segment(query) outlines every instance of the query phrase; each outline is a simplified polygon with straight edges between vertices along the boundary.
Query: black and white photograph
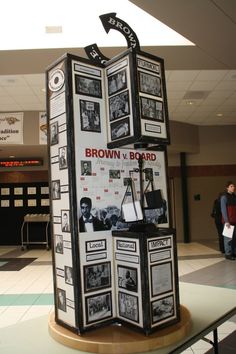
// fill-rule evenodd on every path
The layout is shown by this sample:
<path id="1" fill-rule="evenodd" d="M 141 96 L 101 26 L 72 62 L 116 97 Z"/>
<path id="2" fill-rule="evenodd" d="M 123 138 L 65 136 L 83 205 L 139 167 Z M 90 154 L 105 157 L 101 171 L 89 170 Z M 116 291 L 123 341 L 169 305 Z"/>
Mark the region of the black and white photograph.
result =
<path id="1" fill-rule="evenodd" d="M 92 202 L 92 199 L 88 197 L 82 197 L 80 200 L 80 209 L 79 228 L 79 232 L 88 232 L 99 231 L 103 231 L 107 230 L 107 228 L 105 224 L 102 219 L 98 217 L 98 212 L 97 214 L 96 209 L 94 213 Z M 92 212 L 93 209 L 93 214 Z"/>
<path id="2" fill-rule="evenodd" d="M 120 170 L 109 170 L 109 179 L 120 179 Z"/>
<path id="3" fill-rule="evenodd" d="M 109 99 L 109 117 L 110 121 L 116 120 L 123 117 L 128 115 L 130 112 L 129 98 L 128 89 L 127 91 L 120 93 L 114 96 Z"/>
<path id="4" fill-rule="evenodd" d="M 101 132 L 100 110 L 100 105 L 98 102 L 94 102 L 85 100 L 80 100 L 80 112 L 81 130 L 84 131 L 97 132 Z"/>
<path id="5" fill-rule="evenodd" d="M 165 200 L 163 198 L 162 206 L 158 208 L 152 209 L 148 208 L 144 208 L 144 212 L 146 220 L 149 223 L 160 224 L 164 224 L 168 222 L 167 209 L 167 205 Z"/>
<path id="6" fill-rule="evenodd" d="M 55 180 L 51 182 L 52 193 L 51 196 L 52 194 L 52 199 L 55 200 L 57 200 L 61 198 L 60 187 L 60 180 Z"/>
<path id="7" fill-rule="evenodd" d="M 79 75 L 75 75 L 75 83 L 76 93 L 79 94 L 93 97 L 102 98 L 102 93 L 101 80 L 100 80 L 93 78 Z"/>
<path id="8" fill-rule="evenodd" d="M 145 177 L 145 181 L 153 181 L 153 169 L 151 168 L 145 168 L 144 171 Z"/>
<path id="9" fill-rule="evenodd" d="M 57 301 L 58 309 L 62 310 L 62 311 L 66 312 L 66 294 L 65 290 L 58 288 L 57 289 Z"/>
<path id="10" fill-rule="evenodd" d="M 108 77 L 108 95 L 110 96 L 114 94 L 119 91 L 123 90 L 123 89 L 127 88 L 127 80 L 126 69 L 124 69 Z"/>
<path id="11" fill-rule="evenodd" d="M 158 121 L 164 121 L 163 112 L 163 102 L 148 98 L 142 97 L 141 98 L 141 118 Z"/>
<path id="12" fill-rule="evenodd" d="M 117 268 L 118 280 L 118 284 L 119 288 L 123 288 L 130 291 L 137 292 L 138 287 L 137 274 L 137 269 L 135 268 L 124 266 L 118 265 Z"/>
<path id="13" fill-rule="evenodd" d="M 170 317 L 174 316 L 174 299 L 173 295 L 166 297 L 153 302 L 152 305 L 152 322 L 153 324 Z"/>
<path id="14" fill-rule="evenodd" d="M 137 322 L 139 321 L 139 316 L 138 301 L 138 297 L 126 293 L 120 292 L 118 294 L 119 315 L 120 316 L 128 319 L 132 321 Z"/>
<path id="15" fill-rule="evenodd" d="M 62 219 L 61 227 L 63 232 L 70 232 L 70 223 L 69 214 L 69 210 L 61 210 L 61 221 Z"/>
<path id="16" fill-rule="evenodd" d="M 112 317 L 112 305 L 111 292 L 107 292 L 105 293 L 88 297 L 86 297 L 86 311 L 87 323 L 90 323 L 100 321 L 100 320 Z"/>
<path id="17" fill-rule="evenodd" d="M 91 161 L 83 160 L 81 162 L 81 175 L 84 176 L 91 176 L 92 174 L 92 165 Z"/>
<path id="18" fill-rule="evenodd" d="M 73 278 L 72 267 L 66 266 L 64 268 L 65 279 L 65 283 L 70 284 L 68 285 L 73 285 Z"/>
<path id="19" fill-rule="evenodd" d="M 106 288 L 111 286 L 111 263 L 109 262 L 103 262 L 105 263 L 96 264 L 85 266 L 84 267 L 84 282 L 85 292 L 94 291 L 99 289 Z"/>
<path id="20" fill-rule="evenodd" d="M 55 235 L 55 252 L 61 254 L 63 254 L 63 235 Z"/>
<path id="21" fill-rule="evenodd" d="M 58 122 L 55 122 L 50 125 L 50 143 L 51 145 L 55 145 L 59 143 L 59 139 L 58 126 Z"/>
<path id="22" fill-rule="evenodd" d="M 171 262 L 164 262 L 166 263 L 162 263 L 151 266 L 151 284 L 152 296 L 157 296 L 173 290 L 173 277 L 172 266 Z"/>
<path id="23" fill-rule="evenodd" d="M 126 137 L 130 135 L 130 128 L 129 121 L 129 117 L 126 118 L 112 123 L 111 124 L 111 140 L 116 140 L 121 138 Z"/>
<path id="24" fill-rule="evenodd" d="M 67 146 L 64 146 L 59 148 L 59 168 L 60 170 L 65 169 L 68 167 L 67 158 Z"/>
<path id="25" fill-rule="evenodd" d="M 160 97 L 162 96 L 161 89 L 161 81 L 160 77 L 156 76 L 140 71 L 139 72 L 139 83 L 140 91 L 147 94 Z"/>

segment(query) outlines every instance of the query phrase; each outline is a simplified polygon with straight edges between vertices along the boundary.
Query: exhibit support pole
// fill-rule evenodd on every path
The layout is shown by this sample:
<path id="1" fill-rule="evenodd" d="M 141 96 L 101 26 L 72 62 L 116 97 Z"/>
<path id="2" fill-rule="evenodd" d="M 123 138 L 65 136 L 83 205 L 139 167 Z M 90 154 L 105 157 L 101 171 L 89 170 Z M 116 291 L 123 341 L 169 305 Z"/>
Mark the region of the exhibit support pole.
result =
<path id="1" fill-rule="evenodd" d="M 143 223 L 145 223 L 146 219 L 145 221 L 144 206 L 144 196 L 143 179 L 143 158 L 140 154 L 140 156 L 138 160 L 139 173 L 140 187 L 140 202 L 143 213 Z"/>
<path id="2" fill-rule="evenodd" d="M 182 152 L 180 154 L 180 163 L 181 181 L 182 195 L 183 215 L 183 223 L 184 243 L 188 243 L 190 242 L 189 225 L 189 211 L 188 198 L 187 179 L 187 174 L 186 157 L 186 153 Z"/>

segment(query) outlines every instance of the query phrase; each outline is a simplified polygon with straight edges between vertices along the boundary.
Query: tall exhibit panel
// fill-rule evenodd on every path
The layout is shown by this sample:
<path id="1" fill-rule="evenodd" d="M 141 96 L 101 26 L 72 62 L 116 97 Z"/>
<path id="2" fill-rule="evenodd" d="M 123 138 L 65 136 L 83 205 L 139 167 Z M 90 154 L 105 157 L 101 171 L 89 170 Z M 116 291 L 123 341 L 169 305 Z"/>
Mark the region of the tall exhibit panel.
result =
<path id="1" fill-rule="evenodd" d="M 159 226 L 170 227 L 166 170 L 166 153 L 165 148 L 155 151 L 141 151 L 130 149 L 107 149 L 109 120 L 109 101 L 113 96 L 107 97 L 108 83 L 104 66 L 92 64 L 86 59 L 67 54 L 47 69 L 47 101 L 49 133 L 51 221 L 52 228 L 55 307 L 55 318 L 57 323 L 79 333 L 111 323 L 120 319 L 118 314 L 117 297 L 120 290 L 114 275 L 118 271 L 114 265 L 114 249 L 112 233 L 115 230 L 128 230 L 130 225 L 122 219 L 121 206 L 128 182 L 131 176 L 135 186 L 137 198 L 140 199 L 140 180 L 137 172 L 138 162 L 142 156 L 143 164 L 142 182 L 145 189 L 151 176 L 155 187 L 161 190 L 162 203 L 157 209 L 144 208 L 146 220 Z M 132 65 L 127 58 L 126 84 L 130 87 L 134 86 L 131 68 L 135 63 L 129 50 L 128 57 L 132 57 Z M 129 113 L 137 109 L 137 101 L 131 90 L 122 97 L 129 100 Z M 138 300 L 139 318 L 136 322 L 141 329 L 146 326 L 143 304 Z M 139 288 L 142 284 L 141 267 L 137 273 Z M 143 242 L 137 241 L 137 252 L 142 253 Z M 132 325 L 132 320 L 123 317 L 122 321 Z M 118 72 L 124 70 L 118 59 Z M 87 207 L 89 218 L 85 217 L 84 211 Z M 116 75 L 113 65 L 111 75 Z M 135 132 L 135 123 L 131 131 Z M 112 106 L 116 107 L 115 99 Z M 122 88 L 118 93 L 123 93 Z M 149 267 L 146 259 L 145 264 Z"/>
<path id="2" fill-rule="evenodd" d="M 169 144 L 170 140 L 169 135 L 169 124 L 166 89 L 165 80 L 164 62 L 162 58 L 155 57 L 147 53 L 136 51 L 129 49 L 106 63 L 105 76 L 106 74 L 106 81 L 108 128 L 108 148 L 123 147 L 140 147 L 141 142 L 145 146 L 164 145 Z"/>
<path id="3" fill-rule="evenodd" d="M 69 93 L 69 78 L 67 58 L 60 59 L 47 70 L 47 104 L 48 118 L 49 144 L 50 171 L 49 169 L 50 183 L 51 215 L 51 227 L 53 243 L 53 261 L 54 283 L 55 309 L 55 315 L 57 322 L 73 329 L 77 328 L 76 314 L 79 310 L 76 301 L 76 278 L 78 274 L 76 265 L 78 261 L 77 257 L 73 257 L 73 253 L 78 253 L 78 248 L 75 241 L 77 230 L 76 223 L 74 219 L 74 204 L 72 171 L 73 167 L 73 154 L 71 150 L 71 132 L 72 130 L 70 121 L 71 117 L 68 97 Z"/>
<path id="4" fill-rule="evenodd" d="M 179 321 L 180 315 L 179 294 L 177 262 L 175 230 L 168 228 L 161 228 L 151 232 L 147 232 L 113 231 L 114 255 L 115 272 L 116 286 L 117 316 L 120 321 L 125 324 L 129 323 L 132 327 L 141 329 L 144 333 L 149 334 L 155 330 L 171 325 Z"/>

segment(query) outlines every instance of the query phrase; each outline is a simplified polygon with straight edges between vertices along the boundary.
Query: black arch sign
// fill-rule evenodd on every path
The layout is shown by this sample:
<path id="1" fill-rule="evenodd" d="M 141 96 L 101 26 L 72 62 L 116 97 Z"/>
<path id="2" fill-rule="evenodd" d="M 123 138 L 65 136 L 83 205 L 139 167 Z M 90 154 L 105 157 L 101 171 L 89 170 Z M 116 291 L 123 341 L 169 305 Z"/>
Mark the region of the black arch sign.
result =
<path id="1" fill-rule="evenodd" d="M 113 29 L 118 31 L 123 34 L 126 39 L 128 48 L 132 47 L 134 49 L 139 51 L 140 47 L 139 41 L 137 36 L 130 26 L 124 21 L 117 17 L 116 18 L 116 13 L 108 13 L 100 16 L 99 17 L 101 21 L 106 32 L 109 33 L 110 29 Z M 86 53 L 90 60 L 94 62 L 102 64 L 106 62 L 110 58 L 105 57 L 101 52 L 98 47 L 96 43 L 91 45 L 85 47 L 85 49 Z"/>

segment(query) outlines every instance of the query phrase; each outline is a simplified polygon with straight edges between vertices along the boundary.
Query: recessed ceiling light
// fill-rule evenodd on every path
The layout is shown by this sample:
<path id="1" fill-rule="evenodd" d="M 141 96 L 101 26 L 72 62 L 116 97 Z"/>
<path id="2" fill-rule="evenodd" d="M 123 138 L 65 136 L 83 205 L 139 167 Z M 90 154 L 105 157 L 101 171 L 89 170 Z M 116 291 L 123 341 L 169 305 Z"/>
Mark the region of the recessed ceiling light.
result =
<path id="1" fill-rule="evenodd" d="M 222 117 L 224 115 L 222 113 L 218 113 L 216 114 L 218 117 Z"/>
<path id="2" fill-rule="evenodd" d="M 186 104 L 189 105 L 194 105 L 194 102 L 192 101 L 186 101 Z"/>
<path id="3" fill-rule="evenodd" d="M 45 26 L 45 33 L 50 34 L 56 34 L 61 33 L 63 32 L 62 27 L 63 26 Z"/>
<path id="4" fill-rule="evenodd" d="M 9 158 L 15 158 L 15 156 L 14 155 L 10 155 Z"/>

